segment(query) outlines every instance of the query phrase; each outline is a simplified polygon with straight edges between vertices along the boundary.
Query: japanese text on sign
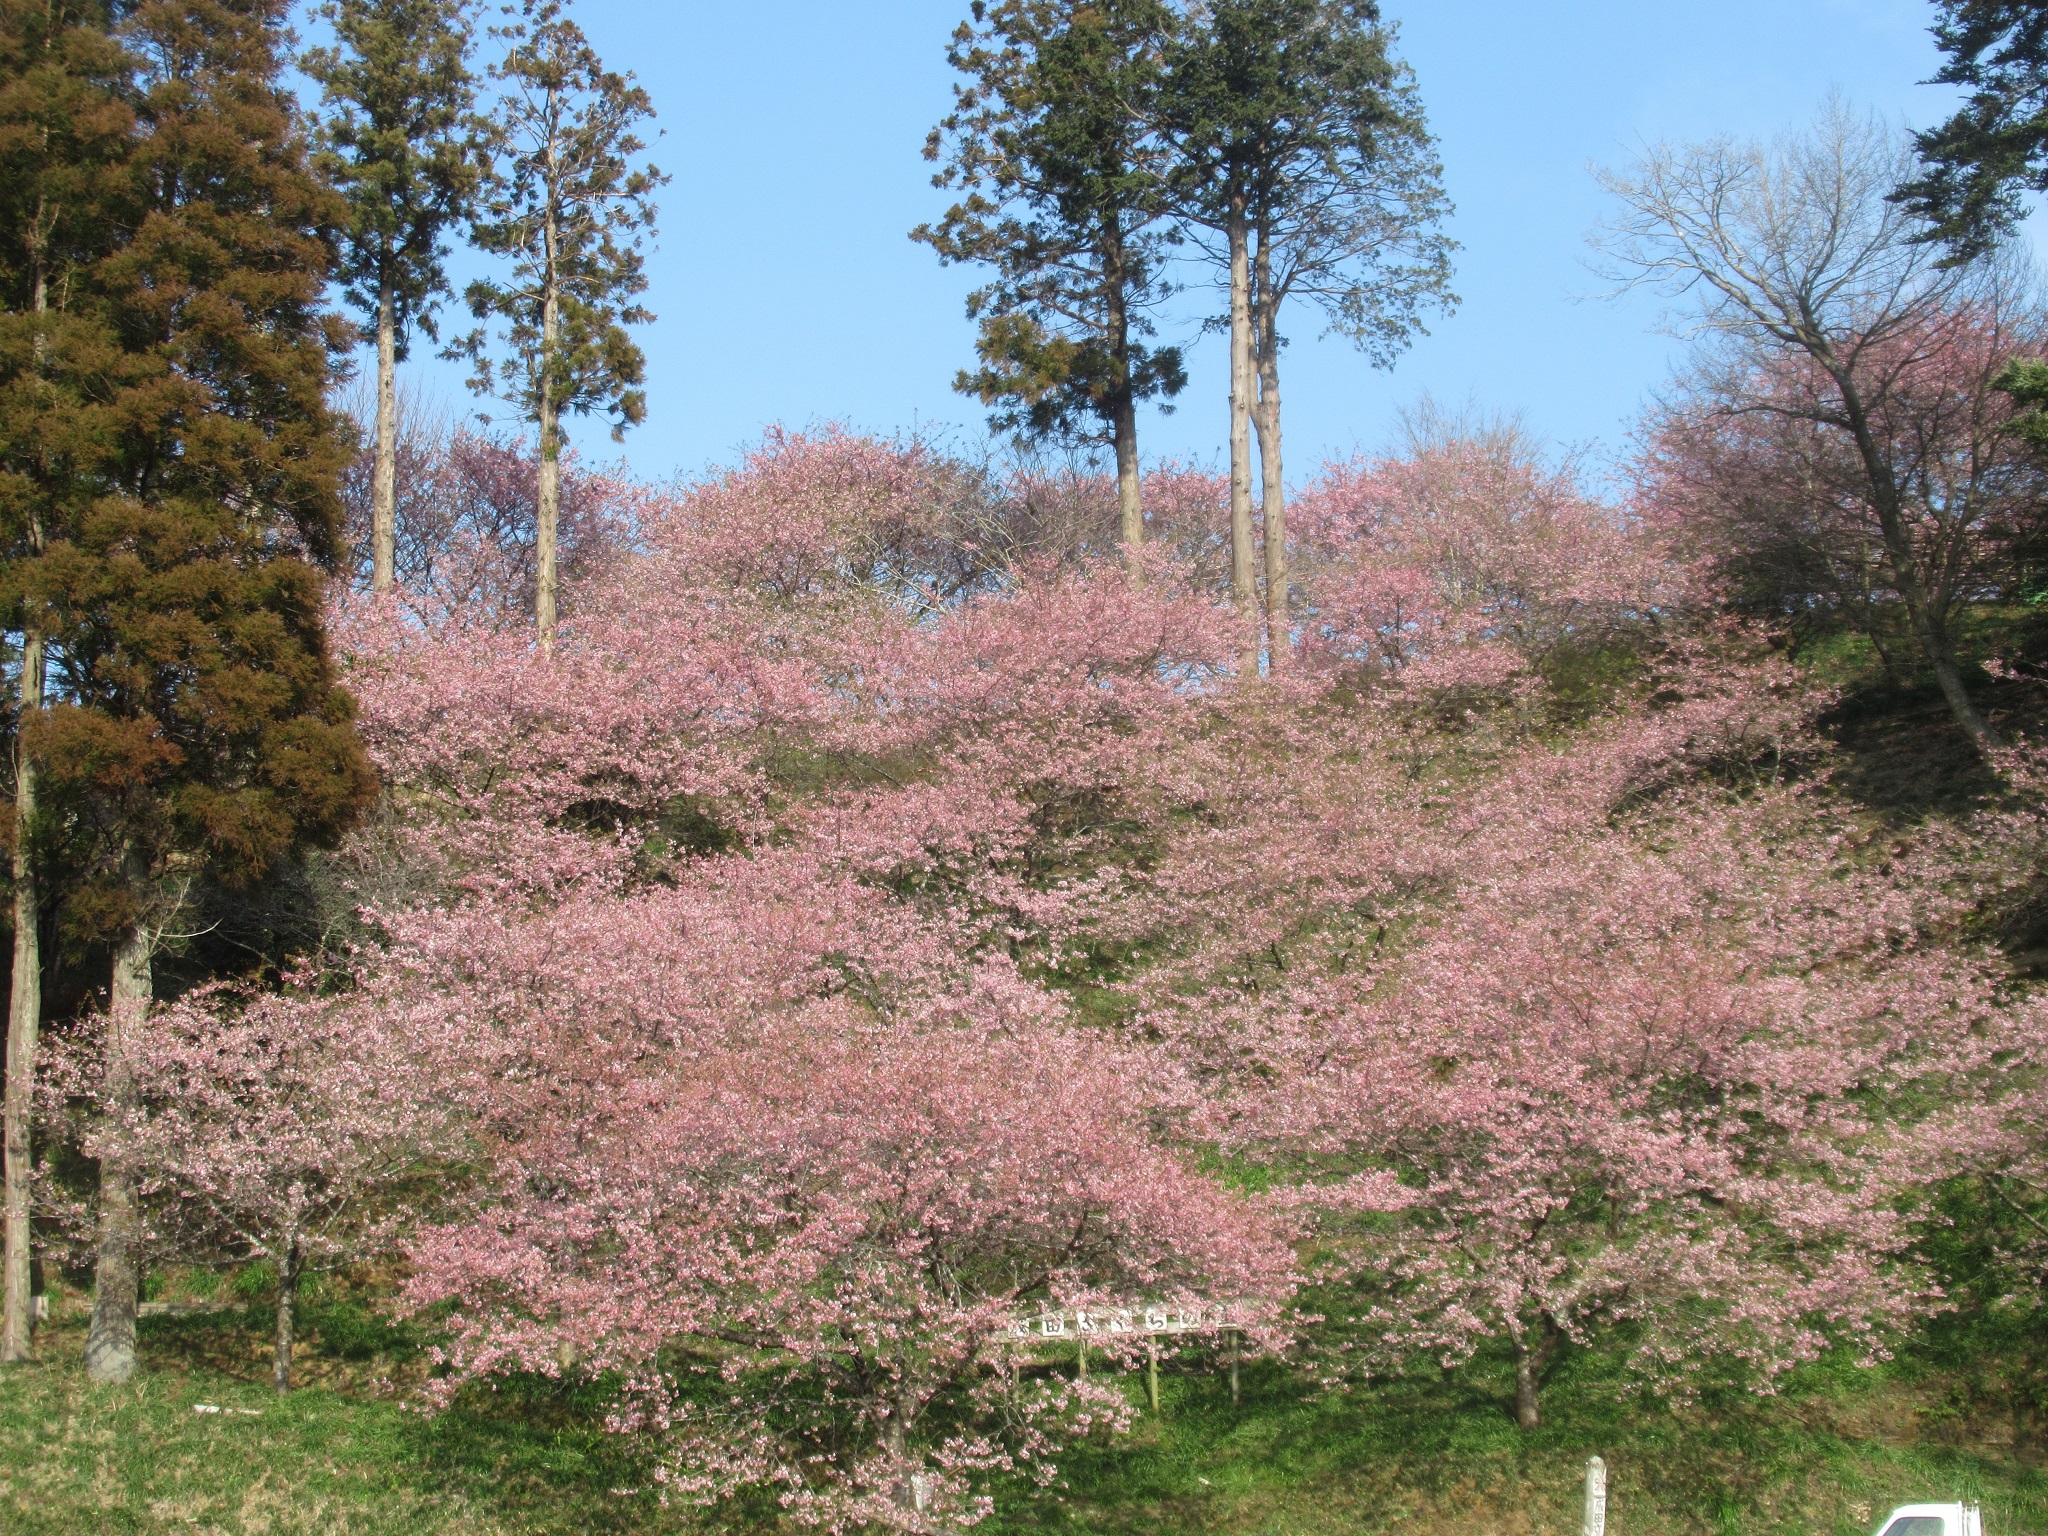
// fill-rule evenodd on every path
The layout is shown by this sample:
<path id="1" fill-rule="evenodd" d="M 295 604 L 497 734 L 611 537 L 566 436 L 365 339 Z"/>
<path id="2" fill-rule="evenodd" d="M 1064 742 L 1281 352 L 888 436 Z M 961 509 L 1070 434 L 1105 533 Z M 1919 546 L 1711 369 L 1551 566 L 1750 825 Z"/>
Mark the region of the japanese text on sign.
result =
<path id="1" fill-rule="evenodd" d="M 1141 1306 L 1123 1308 L 1082 1308 L 1042 1311 L 1012 1318 L 1005 1329 L 1009 1336 L 1018 1339 L 1109 1337 L 1140 1337 L 1221 1330 L 1233 1326 L 1227 1307 L 1218 1305 L 1175 1307 Z"/>

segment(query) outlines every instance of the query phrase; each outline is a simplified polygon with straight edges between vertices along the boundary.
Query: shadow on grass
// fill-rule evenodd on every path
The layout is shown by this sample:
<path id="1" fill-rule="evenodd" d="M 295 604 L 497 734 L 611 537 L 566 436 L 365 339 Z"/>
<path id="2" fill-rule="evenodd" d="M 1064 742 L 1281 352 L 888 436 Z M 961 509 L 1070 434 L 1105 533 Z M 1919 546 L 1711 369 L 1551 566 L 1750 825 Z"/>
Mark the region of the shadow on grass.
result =
<path id="1" fill-rule="evenodd" d="M 1732 1389 L 1685 1404 L 1623 1396 L 1598 1361 L 1580 1358 L 1548 1390 L 1544 1427 L 1526 1434 L 1511 1421 L 1505 1364 L 1483 1362 L 1456 1374 L 1426 1373 L 1332 1394 L 1314 1394 L 1298 1372 L 1270 1364 L 1244 1370 L 1242 1407 L 1233 1407 L 1222 1375 L 1211 1371 L 1169 1377 L 1159 1418 L 1147 1418 L 1130 1441 L 1072 1452 L 1061 1461 L 1065 1503 L 1015 1492 L 1002 1501 L 994 1529 L 1007 1533 L 1286 1533 L 1290 1536 L 1355 1536 L 1419 1522 L 1428 1528 L 1516 1536 L 1570 1536 L 1578 1530 L 1584 1461 L 1595 1453 L 1609 1462 L 1613 1528 L 1637 1536 L 1756 1532 L 1861 1536 L 1895 1503 L 1970 1496 L 1986 1503 L 1988 1536 L 2011 1536 L 2048 1525 L 2048 1480 L 2005 1455 L 1983 1455 L 1924 1435 L 1917 1406 L 1929 1396 L 1898 1371 L 1832 1363 L 1803 1371 L 1773 1397 Z"/>

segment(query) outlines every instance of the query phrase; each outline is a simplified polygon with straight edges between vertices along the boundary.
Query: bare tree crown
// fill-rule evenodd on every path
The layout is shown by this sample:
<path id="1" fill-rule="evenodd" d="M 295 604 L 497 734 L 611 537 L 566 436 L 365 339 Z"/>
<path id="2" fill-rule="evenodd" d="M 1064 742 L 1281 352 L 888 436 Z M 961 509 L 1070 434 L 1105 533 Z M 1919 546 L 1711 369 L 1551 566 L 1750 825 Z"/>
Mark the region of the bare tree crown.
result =
<path id="1" fill-rule="evenodd" d="M 1627 169 L 1600 171 L 1600 181 L 1621 207 L 1595 235 L 1600 271 L 1620 289 L 1649 288 L 1692 301 L 1678 328 L 1819 350 L 1870 344 L 1922 324 L 1984 279 L 1981 269 L 1944 268 L 1940 250 L 1918 240 L 1920 222 L 1887 198 L 1914 166 L 1911 137 L 1878 114 L 1861 113 L 1831 100 L 1813 123 L 1768 143 L 1717 138 L 1689 144 L 1651 146 Z"/>

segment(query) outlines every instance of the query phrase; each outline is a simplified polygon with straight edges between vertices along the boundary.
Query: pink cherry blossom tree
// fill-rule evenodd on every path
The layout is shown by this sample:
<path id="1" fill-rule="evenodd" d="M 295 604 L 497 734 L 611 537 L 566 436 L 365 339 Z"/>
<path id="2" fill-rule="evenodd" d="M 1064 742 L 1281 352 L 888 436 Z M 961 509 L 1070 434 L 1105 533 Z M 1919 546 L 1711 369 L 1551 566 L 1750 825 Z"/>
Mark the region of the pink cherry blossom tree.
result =
<path id="1" fill-rule="evenodd" d="M 1350 1260 L 1357 1330 L 1344 1345 L 1384 1369 L 1426 1350 L 1453 1364 L 1497 1340 L 1515 1361 L 1517 1418 L 1537 1424 L 1541 1384 L 1564 1350 L 1623 1340 L 1635 1381 L 1667 1388 L 1720 1361 L 1762 1384 L 1842 1340 L 1876 1350 L 1924 1295 L 1900 1202 L 1956 1163 L 1958 1106 L 1979 1103 L 1996 1077 L 1997 968 L 1943 941 L 1956 913 L 1933 871 L 1881 853 L 1823 790 L 1781 775 L 1821 749 L 1804 724 L 1814 706 L 1779 668 L 1716 667 L 1699 658 L 1656 680 L 1657 709 L 1633 705 L 1557 750 L 1546 742 L 1462 761 L 1451 777 L 1415 786 L 1397 750 L 1372 763 L 1357 736 L 1326 767 L 1303 752 L 1303 774 L 1332 773 L 1380 836 L 1377 878 L 1243 864 L 1245 890 L 1192 886 L 1212 916 L 1200 939 L 1136 990 L 1153 1031 L 1173 1034 L 1212 1094 L 1199 1115 L 1228 1141 L 1317 1169 L 1300 1198 L 1327 1211 L 1326 1241 Z M 1210 828 L 1189 866 L 1217 874 L 1233 838 Z M 1187 931 L 1176 896 L 1164 922 Z M 1166 864 L 1162 891 L 1189 880 Z"/>
<path id="2" fill-rule="evenodd" d="M 1914 668 L 1928 644 L 1953 669 L 1951 630 L 1963 606 L 2011 589 L 2026 542 L 2035 536 L 2043 486 L 2041 465 L 2008 429 L 2013 403 L 1996 385 L 2005 364 L 2042 346 L 2039 318 L 2024 309 L 1959 301 L 1885 333 L 1841 338 L 1869 395 L 1861 437 L 1844 414 L 1841 380 L 1806 355 L 1781 352 L 1702 358 L 1645 422 L 1637 496 L 1646 518 L 1724 602 L 1807 643 L 1833 628 L 1862 633 L 1894 677 Z"/>
<path id="3" fill-rule="evenodd" d="M 1544 1375 L 1571 1347 L 1621 1350 L 1638 1383 L 1680 1386 L 1717 1361 L 1765 1383 L 1837 1340 L 1876 1349 L 1925 1289 L 1907 1250 L 1914 1193 L 1958 1159 L 1958 1105 L 2002 1100 L 2015 1016 L 1955 926 L 1954 861 L 1877 841 L 1829 797 L 1813 693 L 1737 631 L 1672 632 L 1693 601 L 1692 574 L 1642 528 L 1515 442 L 1450 438 L 1326 473 L 1293 516 L 1305 635 L 1294 662 L 1251 684 L 1214 562 L 1222 496 L 1213 477 L 1172 470 L 1149 501 L 1163 528 L 1134 566 L 1093 555 L 1084 528 L 1090 485 L 989 479 L 918 443 L 787 433 L 703 484 L 632 493 L 632 540 L 573 577 L 553 651 L 462 612 L 352 601 L 341 626 L 387 808 L 346 861 L 368 939 L 326 997 L 169 1009 L 153 1117 L 133 1129 L 224 1151 L 151 1150 L 199 1211 L 261 1205 L 241 1189 L 322 1189 L 288 1127 L 386 1114 L 400 1150 L 462 1162 L 468 1203 L 405 1231 L 406 1304 L 444 1318 L 440 1398 L 502 1371 L 607 1373 L 626 1383 L 612 1423 L 644 1439 L 677 1498 L 769 1489 L 802 1522 L 937 1532 L 980 1519 L 995 1475 L 1047 1477 L 1061 1446 L 1129 1419 L 1114 1381 L 1049 1379 L 999 1326 L 1019 1306 L 1228 1301 L 1257 1344 L 1279 1349 L 1307 1235 L 1354 1295 L 1344 1352 L 1379 1369 L 1495 1348 L 1515 1359 L 1522 1421 L 1537 1421 Z M 1630 649 L 1614 688 L 1562 710 L 1547 681 L 1573 646 Z M 1216 1150 L 1263 1165 L 1278 1192 L 1255 1202 L 1201 1171 Z M 275 1253 L 314 1217 L 242 1219 L 245 1251 Z M 345 1207 L 330 1225 L 354 1244 L 387 1239 Z M 392 1163 L 320 1176 L 389 1191 Z"/>
<path id="4" fill-rule="evenodd" d="M 980 586 L 948 587 L 928 550 L 949 517 L 947 470 L 917 445 L 779 435 L 731 474 L 638 505 L 636 553 L 576 584 L 552 655 L 456 623 L 425 627 L 389 604 L 353 608 L 347 633 L 368 738 L 391 787 L 392 838 L 426 877 L 371 905 L 381 948 L 345 1007 L 393 1032 L 482 1171 L 476 1211 L 436 1224 L 410 1244 L 412 1304 L 448 1306 L 445 1390 L 500 1370 L 616 1371 L 633 1383 L 615 1423 L 652 1440 L 673 1492 L 699 1498 L 765 1485 L 810 1523 L 948 1529 L 980 1517 L 990 1472 L 1041 1469 L 1062 1442 L 1129 1419 L 1113 1383 L 1045 1383 L 998 1326 L 1020 1304 L 1222 1300 L 1266 1344 L 1294 1267 L 1282 1227 L 1190 1166 L 1194 1149 L 1160 1141 L 1150 1118 L 1175 1076 L 1157 1052 L 1072 1027 L 1066 1002 L 1031 973 L 1070 929 L 1081 895 L 1113 884 L 1123 838 L 1153 824 L 1176 802 L 1174 755 L 1227 677 L 1228 623 L 1209 596 L 1162 561 L 1140 575 L 1084 559 L 1013 560 Z M 680 805 L 718 835 L 667 838 Z"/>
<path id="5" fill-rule="evenodd" d="M 101 1091 L 109 1067 L 98 1031 L 66 1034 L 50 1090 L 68 1099 L 94 1101 L 99 1111 L 81 1147 L 89 1157 L 118 1153 L 145 1174 L 146 1248 L 160 1257 L 210 1263 L 268 1261 L 277 1277 L 272 1381 L 280 1393 L 290 1391 L 299 1286 L 304 1276 L 394 1254 L 401 1236 L 448 1197 L 450 1160 L 461 1144 L 431 1095 L 422 1091 L 423 1070 L 372 1011 L 300 993 L 254 995 L 209 988 L 156 1011 L 133 1043 L 133 1092 L 117 1104 Z"/>
<path id="6" fill-rule="evenodd" d="M 501 1371 L 618 1371 L 634 1384 L 613 1422 L 652 1441 L 672 1492 L 701 1499 L 765 1485 L 799 1518 L 835 1529 L 877 1520 L 915 1531 L 968 1524 L 987 1508 L 976 1478 L 997 1470 L 1037 1471 L 1065 1440 L 1129 1418 L 1113 1384 L 1038 1382 L 1003 1337 L 1002 1320 L 1020 1304 L 1231 1300 L 1241 1324 L 1263 1339 L 1291 1282 L 1292 1252 L 1272 1221 L 1156 1143 L 1144 1121 L 1159 1063 L 1064 1024 L 1061 1004 L 999 959 L 962 952 L 953 929 L 875 887 L 826 841 L 710 860 L 637 893 L 582 889 L 537 910 L 491 902 L 393 917 L 391 958 L 348 1004 L 414 1043 L 441 1111 L 465 1128 L 482 1181 L 475 1212 L 433 1226 L 411 1242 L 408 1296 L 416 1306 L 447 1304 L 444 1390 Z"/>
<path id="7" fill-rule="evenodd" d="M 1370 679 L 1398 674 L 1420 662 L 1458 660 L 1460 668 L 1477 678 L 1485 662 L 1505 676 L 1515 658 L 1528 667 L 1559 647 L 1597 645 L 1627 635 L 1684 600 L 1680 569 L 1640 535 L 1637 517 L 1590 494 L 1576 465 L 1551 466 L 1539 448 L 1513 426 L 1435 421 L 1405 452 L 1328 466 L 1289 510 L 1298 581 L 1303 587 L 1302 646 L 1309 664 Z"/>

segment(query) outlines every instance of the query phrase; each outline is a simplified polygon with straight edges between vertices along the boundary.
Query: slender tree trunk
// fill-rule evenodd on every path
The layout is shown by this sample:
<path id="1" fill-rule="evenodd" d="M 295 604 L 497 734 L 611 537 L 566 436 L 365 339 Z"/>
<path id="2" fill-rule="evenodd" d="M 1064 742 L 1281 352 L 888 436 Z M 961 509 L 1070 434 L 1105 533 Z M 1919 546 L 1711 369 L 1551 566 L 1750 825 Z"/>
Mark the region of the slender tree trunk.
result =
<path id="1" fill-rule="evenodd" d="M 295 1314 L 301 1267 L 301 1249 L 296 1237 L 288 1239 L 278 1259 L 278 1296 L 275 1320 L 273 1356 L 273 1385 L 278 1394 L 288 1394 L 292 1388 L 292 1357 L 295 1328 Z"/>
<path id="2" fill-rule="evenodd" d="M 560 348 L 560 309 L 559 236 L 552 193 L 558 173 L 551 150 L 549 158 L 550 199 L 544 226 L 544 268 L 542 290 L 542 327 L 537 416 L 540 437 L 538 474 L 536 618 L 541 651 L 551 653 L 557 626 L 557 554 L 560 490 L 559 402 L 554 392 L 555 369 Z"/>
<path id="3" fill-rule="evenodd" d="M 1244 645 L 1240 657 L 1240 674 L 1246 677 L 1256 676 L 1258 668 L 1257 603 L 1251 485 L 1251 405 L 1253 393 L 1253 355 L 1248 224 L 1241 196 L 1233 200 L 1228 222 L 1230 305 L 1230 503 L 1232 594 L 1244 626 Z"/>
<path id="4" fill-rule="evenodd" d="M 1113 234 L 1104 265 L 1107 339 L 1117 374 L 1110 403 L 1112 435 L 1116 466 L 1121 539 L 1127 559 L 1135 563 L 1136 553 L 1145 540 L 1138 440 L 1129 362 L 1129 320 L 1120 242 Z"/>
<path id="5" fill-rule="evenodd" d="M 33 1327 L 33 1295 L 31 1198 L 33 1098 L 42 1006 L 40 948 L 41 897 L 32 852 L 32 827 L 36 813 L 37 773 L 24 740 L 44 704 L 45 641 L 32 622 L 25 622 L 16 720 L 14 848 L 14 928 L 10 1003 L 5 1061 L 4 1130 L 4 1213 L 0 1224 L 0 1362 L 22 1362 L 30 1358 Z M 33 290 L 33 311 L 41 318 L 48 310 L 47 282 L 38 242 Z M 31 510 L 29 549 L 40 556 L 44 542 L 40 514 Z M 45 349 L 40 326 L 34 344 L 39 373 Z M 42 229 L 41 209 L 33 228 Z"/>
<path id="6" fill-rule="evenodd" d="M 15 755 L 14 936 L 6 1060 L 5 1108 L 4 1311 L 0 1311 L 0 1362 L 19 1362 L 29 1359 L 32 1332 L 31 1201 L 33 1095 L 41 1009 L 40 921 L 41 903 L 31 845 L 37 790 L 36 768 L 22 737 L 30 719 L 43 708 L 44 641 L 31 629 L 24 636 Z"/>
<path id="7" fill-rule="evenodd" d="M 1955 719 L 1979 749 L 1989 751 L 2003 744 L 1968 696 L 1955 655 L 1946 615 L 1931 598 L 1923 581 L 1893 469 L 1879 446 L 1854 379 L 1840 363 L 1822 357 L 1838 387 L 1870 489 L 1892 575 L 1920 651 Z"/>
<path id="8" fill-rule="evenodd" d="M 1121 540 L 1129 554 L 1134 557 L 1144 539 L 1140 466 L 1134 404 L 1128 390 L 1123 390 L 1113 402 L 1113 437 L 1116 466 Z"/>
<path id="9" fill-rule="evenodd" d="M 395 495 L 397 419 L 396 398 L 396 345 L 395 296 L 388 276 L 382 283 L 379 295 L 377 343 L 378 363 L 372 523 L 373 591 L 388 592 L 395 583 Z"/>
<path id="10" fill-rule="evenodd" d="M 1945 620 L 1922 595 L 1907 600 L 1908 615 L 1923 655 L 1953 716 L 1980 750 L 1994 750 L 2003 744 L 1968 695 Z"/>
<path id="11" fill-rule="evenodd" d="M 545 383 L 540 404 L 540 456 L 538 473 L 537 575 L 536 612 L 540 645 L 543 653 L 551 652 L 557 630 L 558 538 L 560 495 L 560 448 L 558 412 Z"/>
<path id="12" fill-rule="evenodd" d="M 88 1377 L 98 1383 L 121 1383 L 131 1378 L 136 1364 L 136 1323 L 140 1283 L 140 1220 L 136 1171 L 117 1138 L 100 1167 L 100 1226 L 94 1297 L 85 1355 Z M 137 1100 L 135 1064 L 153 995 L 152 942 L 146 919 L 139 916 L 120 940 L 114 955 L 107 1035 L 107 1098 L 115 1115 L 134 1110 Z M 131 855 L 129 880 L 139 896 L 143 882 Z"/>
<path id="13" fill-rule="evenodd" d="M 1285 501 L 1282 456 L 1277 324 L 1279 301 L 1271 287 L 1271 264 L 1267 238 L 1262 232 L 1257 257 L 1254 341 L 1256 350 L 1258 393 L 1253 417 L 1257 430 L 1261 463 L 1266 645 L 1269 671 L 1279 667 L 1291 644 Z"/>
<path id="14" fill-rule="evenodd" d="M 898 1394 L 884 1432 L 884 1445 L 901 1467 L 909 1460 L 908 1431 L 912 1418 L 912 1399 L 908 1391 Z M 894 1502 L 913 1522 L 923 1515 L 928 1503 L 926 1484 L 922 1471 L 908 1470 L 894 1493 Z"/>

